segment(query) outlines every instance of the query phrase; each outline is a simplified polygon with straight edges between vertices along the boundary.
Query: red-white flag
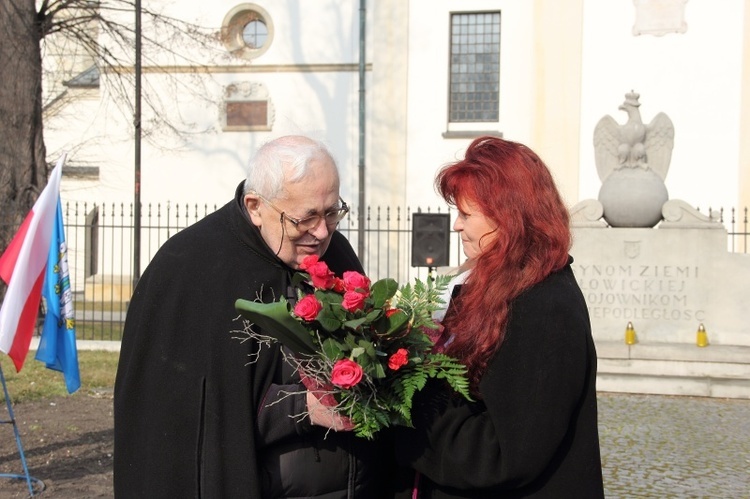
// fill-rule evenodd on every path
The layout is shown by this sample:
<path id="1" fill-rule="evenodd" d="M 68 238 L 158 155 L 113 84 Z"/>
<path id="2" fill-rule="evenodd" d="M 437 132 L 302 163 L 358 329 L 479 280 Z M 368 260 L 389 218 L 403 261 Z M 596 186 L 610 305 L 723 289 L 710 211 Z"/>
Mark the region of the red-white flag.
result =
<path id="1" fill-rule="evenodd" d="M 0 312 L 0 350 L 10 356 L 13 361 L 17 371 L 21 370 L 28 351 L 38 316 L 41 293 L 50 246 L 53 236 L 62 170 L 65 159 L 64 154 L 53 170 L 46 186 L 0 259 L 0 277 L 9 285 Z"/>

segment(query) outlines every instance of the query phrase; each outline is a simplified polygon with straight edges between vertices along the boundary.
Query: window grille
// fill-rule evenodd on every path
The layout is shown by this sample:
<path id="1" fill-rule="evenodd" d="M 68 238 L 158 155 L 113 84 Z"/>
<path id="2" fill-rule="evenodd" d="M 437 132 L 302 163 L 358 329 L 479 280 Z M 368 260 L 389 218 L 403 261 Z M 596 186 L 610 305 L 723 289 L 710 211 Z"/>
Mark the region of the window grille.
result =
<path id="1" fill-rule="evenodd" d="M 474 13 L 451 14 L 450 76 L 449 122 L 498 122 L 499 118 L 500 34 L 500 12 L 474 12 Z"/>

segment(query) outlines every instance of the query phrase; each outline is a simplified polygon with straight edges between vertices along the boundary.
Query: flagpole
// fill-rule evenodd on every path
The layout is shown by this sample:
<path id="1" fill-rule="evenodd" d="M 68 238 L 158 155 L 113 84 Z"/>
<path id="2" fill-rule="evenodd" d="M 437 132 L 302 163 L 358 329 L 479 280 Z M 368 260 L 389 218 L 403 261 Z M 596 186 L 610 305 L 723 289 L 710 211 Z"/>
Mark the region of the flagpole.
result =
<path id="1" fill-rule="evenodd" d="M 358 176 L 358 202 L 359 206 L 358 215 L 358 225 L 357 229 L 358 237 L 358 255 L 363 267 L 367 268 L 367 256 L 365 253 L 365 202 L 366 198 L 365 193 L 365 126 L 366 122 L 365 117 L 365 84 L 366 54 L 365 48 L 366 10 L 366 0 L 360 0 L 360 14 L 359 18 L 360 22 L 359 45 L 359 141 L 358 145 L 359 149 Z"/>
<path id="2" fill-rule="evenodd" d="M 26 480 L 30 496 L 34 496 L 34 489 L 32 483 L 33 482 L 39 485 L 39 492 L 43 491 L 45 487 L 44 483 L 40 480 L 34 477 L 30 476 L 19 432 L 16 423 L 8 390 L 7 391 L 6 381 L 0 365 L 0 377 L 5 397 L 6 405 L 10 420 L 0 420 L 0 423 L 7 424 L 12 424 L 17 447 L 20 454 L 24 475 L 16 474 L 0 474 L 0 478 L 21 479 Z"/>
<path id="3" fill-rule="evenodd" d="M 133 291 L 141 275 L 140 262 L 141 230 L 141 196 L 140 198 L 141 181 L 141 70 L 141 0 L 135 0 L 135 116 L 134 120 L 135 130 L 135 149 L 134 154 L 135 158 L 134 207 L 134 235 L 133 240 L 134 248 L 133 271 Z"/>
<path id="4" fill-rule="evenodd" d="M 60 196 L 60 182 L 67 153 L 63 153 L 52 171 L 47 184 L 37 199 L 8 246 L 0 256 L 0 278 L 8 284 L 7 292 L 0 307 L 0 351 L 7 353 L 12 360 L 17 371 L 21 370 L 26 359 L 38 317 L 37 313 L 43 294 L 46 300 L 47 312 L 37 354 L 38 360 L 44 343 L 48 346 L 47 367 L 64 372 L 69 393 L 77 390 L 80 385 L 74 330 L 72 324 L 73 317 L 72 302 Z M 9 474 L 0 474 L 0 478 L 25 479 L 31 496 L 35 494 L 32 481 L 40 485 L 37 489 L 44 490 L 43 482 L 30 476 L 4 375 L 0 366 L 0 384 L 2 384 L 9 420 L 0 419 L 0 423 L 12 424 L 17 446 L 25 475 Z M 57 315 L 71 320 L 71 324 L 63 322 L 68 337 L 58 342 L 55 336 L 58 324 Z M 62 307 L 66 314 L 59 314 Z M 55 315 L 55 319 L 50 320 L 50 315 Z"/>

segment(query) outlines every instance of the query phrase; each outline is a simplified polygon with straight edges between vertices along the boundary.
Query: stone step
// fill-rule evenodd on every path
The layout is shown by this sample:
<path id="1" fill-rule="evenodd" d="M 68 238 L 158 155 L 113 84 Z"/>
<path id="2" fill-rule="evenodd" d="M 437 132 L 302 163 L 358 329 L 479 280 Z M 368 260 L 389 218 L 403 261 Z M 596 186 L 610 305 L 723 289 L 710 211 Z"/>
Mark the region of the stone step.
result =
<path id="1" fill-rule="evenodd" d="M 727 378 L 654 376 L 635 374 L 612 374 L 602 373 L 597 375 L 597 392 L 604 392 L 661 395 L 688 396 L 741 399 L 750 399 L 750 380 L 726 379 Z"/>
<path id="2" fill-rule="evenodd" d="M 598 341 L 596 345 L 598 358 L 597 391 L 609 392 L 697 396 L 750 399 L 750 346 L 712 345 L 701 347 L 691 344 L 658 343 L 627 345 L 623 342 Z"/>

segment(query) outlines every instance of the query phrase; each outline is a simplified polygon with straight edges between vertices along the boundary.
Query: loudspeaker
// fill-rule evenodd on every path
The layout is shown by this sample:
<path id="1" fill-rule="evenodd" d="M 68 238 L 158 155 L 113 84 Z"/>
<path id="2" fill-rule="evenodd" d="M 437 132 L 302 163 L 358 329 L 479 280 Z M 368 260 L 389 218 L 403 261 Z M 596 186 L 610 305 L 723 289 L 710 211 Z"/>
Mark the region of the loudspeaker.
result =
<path id="1" fill-rule="evenodd" d="M 449 259 L 450 214 L 412 213 L 412 267 L 431 267 L 448 266 Z"/>

